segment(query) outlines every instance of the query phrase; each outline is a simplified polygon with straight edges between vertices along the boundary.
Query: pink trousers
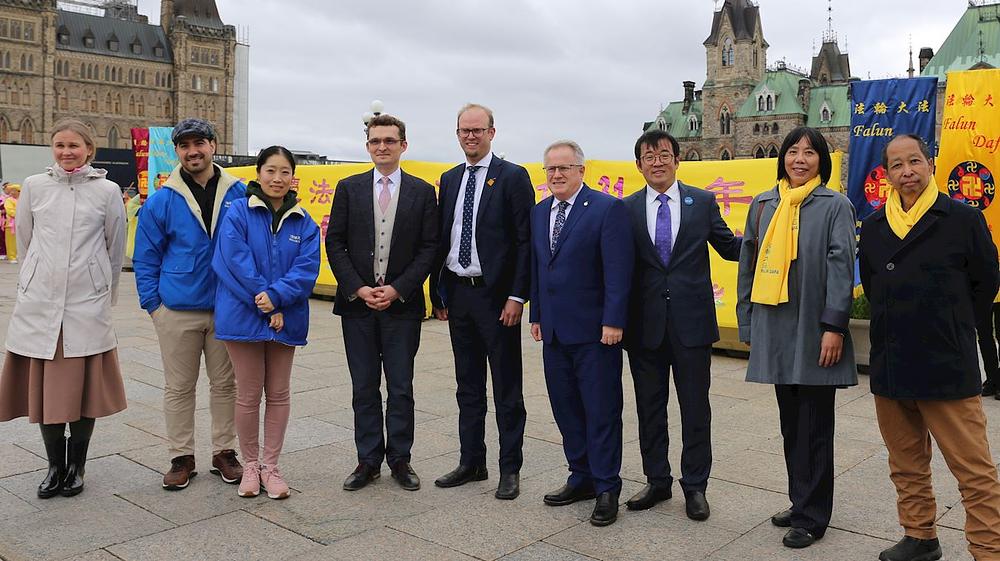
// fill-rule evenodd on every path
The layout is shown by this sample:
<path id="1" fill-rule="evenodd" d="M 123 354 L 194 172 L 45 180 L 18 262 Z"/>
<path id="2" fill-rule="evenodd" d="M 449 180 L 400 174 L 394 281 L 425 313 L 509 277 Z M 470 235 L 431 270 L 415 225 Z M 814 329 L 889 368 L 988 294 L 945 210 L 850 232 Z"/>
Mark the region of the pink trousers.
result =
<path id="1" fill-rule="evenodd" d="M 295 347 L 275 342 L 240 342 L 226 341 L 225 345 L 234 367 L 237 389 L 237 398 L 235 404 L 235 423 L 241 451 L 245 462 L 256 461 L 268 466 L 276 465 L 281 451 L 290 415 L 290 379 Z M 262 394 L 266 395 L 266 406 L 264 416 L 264 451 L 261 457 L 259 440 L 260 408 Z"/>

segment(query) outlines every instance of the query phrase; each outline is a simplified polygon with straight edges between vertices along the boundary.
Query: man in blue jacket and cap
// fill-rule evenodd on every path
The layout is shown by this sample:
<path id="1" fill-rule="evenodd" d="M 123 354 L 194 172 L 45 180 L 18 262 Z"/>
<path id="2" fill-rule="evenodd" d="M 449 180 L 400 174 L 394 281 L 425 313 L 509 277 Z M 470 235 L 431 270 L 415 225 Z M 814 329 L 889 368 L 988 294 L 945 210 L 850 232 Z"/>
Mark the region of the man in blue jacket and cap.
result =
<path id="1" fill-rule="evenodd" d="M 172 468 L 163 477 L 163 488 L 169 490 L 185 489 L 195 474 L 194 433 L 195 390 L 203 353 L 210 386 L 213 455 L 211 472 L 219 475 L 226 483 L 237 484 L 244 470 L 236 458 L 236 434 L 234 421 L 235 383 L 233 368 L 224 345 L 216 339 L 213 315 L 216 296 L 217 278 L 211 266 L 215 244 L 215 232 L 234 200 L 246 198 L 246 186 L 212 162 L 217 147 L 215 133 L 208 121 L 186 118 L 173 128 L 172 139 L 180 163 L 161 187 L 149 197 L 139 213 L 133 262 L 140 304 L 151 316 L 159 341 L 165 376 L 164 410 Z"/>

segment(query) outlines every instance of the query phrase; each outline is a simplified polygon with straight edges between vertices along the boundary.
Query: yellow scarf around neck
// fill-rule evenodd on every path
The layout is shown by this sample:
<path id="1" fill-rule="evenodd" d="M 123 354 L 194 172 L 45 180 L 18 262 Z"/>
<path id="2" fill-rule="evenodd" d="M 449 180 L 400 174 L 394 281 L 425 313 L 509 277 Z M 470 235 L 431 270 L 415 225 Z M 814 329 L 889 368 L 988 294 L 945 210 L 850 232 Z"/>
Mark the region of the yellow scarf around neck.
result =
<path id="1" fill-rule="evenodd" d="M 772 305 L 788 302 L 788 278 L 791 262 L 797 259 L 800 206 L 804 199 L 822 182 L 818 176 L 801 186 L 793 189 L 785 178 L 780 180 L 778 186 L 780 201 L 759 246 L 758 260 L 751 293 L 751 302 Z"/>
<path id="2" fill-rule="evenodd" d="M 913 227 L 933 205 L 937 199 L 939 189 L 932 175 L 927 186 L 908 211 L 903 210 L 901 197 L 895 189 L 890 192 L 885 203 L 886 217 L 891 228 L 897 237 L 903 240 Z"/>

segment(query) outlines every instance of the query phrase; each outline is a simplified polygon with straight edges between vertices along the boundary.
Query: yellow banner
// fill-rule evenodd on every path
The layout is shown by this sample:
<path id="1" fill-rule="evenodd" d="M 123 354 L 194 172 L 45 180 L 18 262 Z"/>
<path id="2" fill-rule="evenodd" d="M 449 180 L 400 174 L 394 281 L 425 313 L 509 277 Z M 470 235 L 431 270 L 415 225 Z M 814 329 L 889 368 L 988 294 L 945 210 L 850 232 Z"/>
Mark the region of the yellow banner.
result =
<path id="1" fill-rule="evenodd" d="M 962 201 L 983 211 L 995 243 L 1000 247 L 1000 204 L 994 205 L 996 193 L 996 173 L 1000 172 L 1000 112 L 1000 69 L 948 72 L 939 152 L 936 162 L 936 179 L 940 189 L 954 199 Z"/>
<path id="2" fill-rule="evenodd" d="M 752 196 L 774 187 L 777 167 L 776 159 L 683 162 L 678 169 L 678 180 L 715 193 L 723 218 L 738 235 L 742 235 Z M 371 163 L 327 166 L 299 166 L 296 170 L 297 187 L 302 205 L 319 224 L 325 237 L 334 190 L 339 180 L 371 169 Z M 632 161 L 611 161 L 591 160 L 586 163 L 585 182 L 593 188 L 623 198 L 643 188 L 646 182 Z M 737 263 L 725 261 L 712 249 L 711 264 L 719 327 L 736 328 L 735 308 L 737 296 Z M 434 185 L 439 179 L 441 174 L 456 164 L 403 161 L 402 169 Z M 536 190 L 536 201 L 549 196 L 541 163 L 525 164 Z M 329 266 L 324 246 L 322 250 L 322 262 L 318 284 L 333 287 L 336 283 Z M 836 151 L 833 155 L 833 174 L 828 187 L 841 191 L 841 153 Z M 256 178 L 254 167 L 228 168 L 230 173 L 247 180 Z"/>

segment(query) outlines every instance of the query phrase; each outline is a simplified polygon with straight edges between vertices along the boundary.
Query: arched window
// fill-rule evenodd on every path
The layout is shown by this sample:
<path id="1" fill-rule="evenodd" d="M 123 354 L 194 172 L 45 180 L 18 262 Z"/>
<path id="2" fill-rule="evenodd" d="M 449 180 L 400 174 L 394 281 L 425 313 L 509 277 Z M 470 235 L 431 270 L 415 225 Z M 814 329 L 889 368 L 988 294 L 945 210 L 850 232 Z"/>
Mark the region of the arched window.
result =
<path id="1" fill-rule="evenodd" d="M 172 119 L 172 112 L 173 114 L 172 106 L 172 102 L 169 96 L 165 99 L 164 108 L 164 117 L 169 120 Z"/>
<path id="2" fill-rule="evenodd" d="M 90 108 L 91 112 L 96 113 L 98 112 L 98 96 L 95 90 L 92 94 L 90 101 Z"/>
<path id="3" fill-rule="evenodd" d="M 770 148 L 769 153 L 769 158 L 777 158 L 779 154 L 776 146 L 772 145 Z"/>
<path id="4" fill-rule="evenodd" d="M 22 54 L 20 58 L 20 70 L 22 71 L 26 71 L 27 69 L 27 56 L 26 54 Z"/>
<path id="5" fill-rule="evenodd" d="M 831 115 L 830 110 L 826 107 L 824 106 L 821 113 L 821 121 L 824 122 L 830 122 L 831 120 Z"/>
<path id="6" fill-rule="evenodd" d="M 111 113 L 113 109 L 111 92 L 110 94 L 110 92 L 106 94 L 105 105 L 105 112 L 110 113 Z"/>
<path id="7" fill-rule="evenodd" d="M 758 95 L 758 111 L 763 111 L 765 107 L 764 95 L 760 95 L 759 97 Z"/>
<path id="8" fill-rule="evenodd" d="M 754 68 L 758 67 L 758 52 L 755 48 L 753 51 L 752 59 L 753 57 L 753 66 Z"/>
<path id="9" fill-rule="evenodd" d="M 5 116 L 0 116 L 0 143 L 8 143 L 10 139 L 10 126 Z"/>
<path id="10" fill-rule="evenodd" d="M 130 84 L 134 83 L 134 71 L 133 69 L 129 69 L 128 74 L 128 83 Z"/>
<path id="11" fill-rule="evenodd" d="M 762 147 L 758 146 L 754 153 L 754 157 L 757 159 L 761 159 L 765 158 L 765 153 Z"/>
<path id="12" fill-rule="evenodd" d="M 30 85 L 26 83 L 24 86 L 22 94 L 22 101 L 25 106 L 31 106 L 31 96 Z"/>
<path id="13" fill-rule="evenodd" d="M 122 110 L 122 101 L 121 94 L 116 94 L 114 102 L 114 113 L 120 115 Z"/>
<path id="14" fill-rule="evenodd" d="M 700 154 L 695 150 L 691 150 L 688 154 L 686 158 L 687 161 L 698 161 L 702 158 L 700 158 Z"/>
<path id="15" fill-rule="evenodd" d="M 768 135 L 766 134 L 770 134 L 770 125 L 766 123 L 765 123 L 763 127 L 763 134 Z"/>
<path id="16" fill-rule="evenodd" d="M 15 83 L 10 86 L 10 104 L 16 106 L 20 105 L 21 101 L 20 91 Z"/>
<path id="17" fill-rule="evenodd" d="M 688 121 L 689 131 L 693 132 L 697 131 L 698 127 L 698 121 L 696 115 L 690 115 Z"/>
<path id="18" fill-rule="evenodd" d="M 766 97 L 766 111 L 770 111 L 774 109 L 774 98 L 771 94 Z"/>
<path id="19" fill-rule="evenodd" d="M 754 124 L 753 131 L 754 134 L 760 134 L 761 130 L 760 125 L 761 124 L 758 123 Z"/>
<path id="20" fill-rule="evenodd" d="M 21 143 L 26 144 L 34 144 L 34 127 L 30 119 L 25 118 L 21 125 Z"/>
<path id="21" fill-rule="evenodd" d="M 723 106 L 720 112 L 719 120 L 720 126 L 720 135 L 727 135 L 731 134 L 731 115 L 729 110 L 727 106 Z"/>
<path id="22" fill-rule="evenodd" d="M 734 66 L 734 53 L 732 39 L 727 37 L 723 44 L 722 55 L 722 66 Z"/>
<path id="23" fill-rule="evenodd" d="M 144 96 L 140 96 L 138 100 L 137 107 L 137 114 L 141 117 L 145 116 L 145 107 Z"/>
<path id="24" fill-rule="evenodd" d="M 136 113 L 136 103 L 134 95 L 130 95 L 128 99 L 128 114 L 134 116 Z"/>
<path id="25" fill-rule="evenodd" d="M 723 149 L 721 153 L 720 158 L 722 160 L 730 160 L 732 159 L 730 153 L 727 149 Z"/>
<path id="26" fill-rule="evenodd" d="M 119 136 L 116 127 L 112 125 L 109 129 L 107 137 L 108 139 L 108 148 L 118 148 Z"/>
<path id="27" fill-rule="evenodd" d="M 778 123 L 776 123 L 776 122 L 772 124 L 772 129 L 771 127 L 772 134 L 778 134 L 779 130 Z"/>
<path id="28" fill-rule="evenodd" d="M 146 75 L 144 70 L 141 71 L 140 83 L 143 85 L 147 84 L 146 83 Z"/>
<path id="29" fill-rule="evenodd" d="M 106 82 L 110 81 L 110 67 L 106 66 L 104 68 L 104 79 Z"/>
<path id="30" fill-rule="evenodd" d="M 172 74 L 168 73 L 166 77 L 166 79 L 167 87 L 170 88 L 172 87 Z"/>
<path id="31" fill-rule="evenodd" d="M 29 72 L 34 70 L 34 59 L 33 55 L 29 55 L 28 62 L 28 68 Z"/>

